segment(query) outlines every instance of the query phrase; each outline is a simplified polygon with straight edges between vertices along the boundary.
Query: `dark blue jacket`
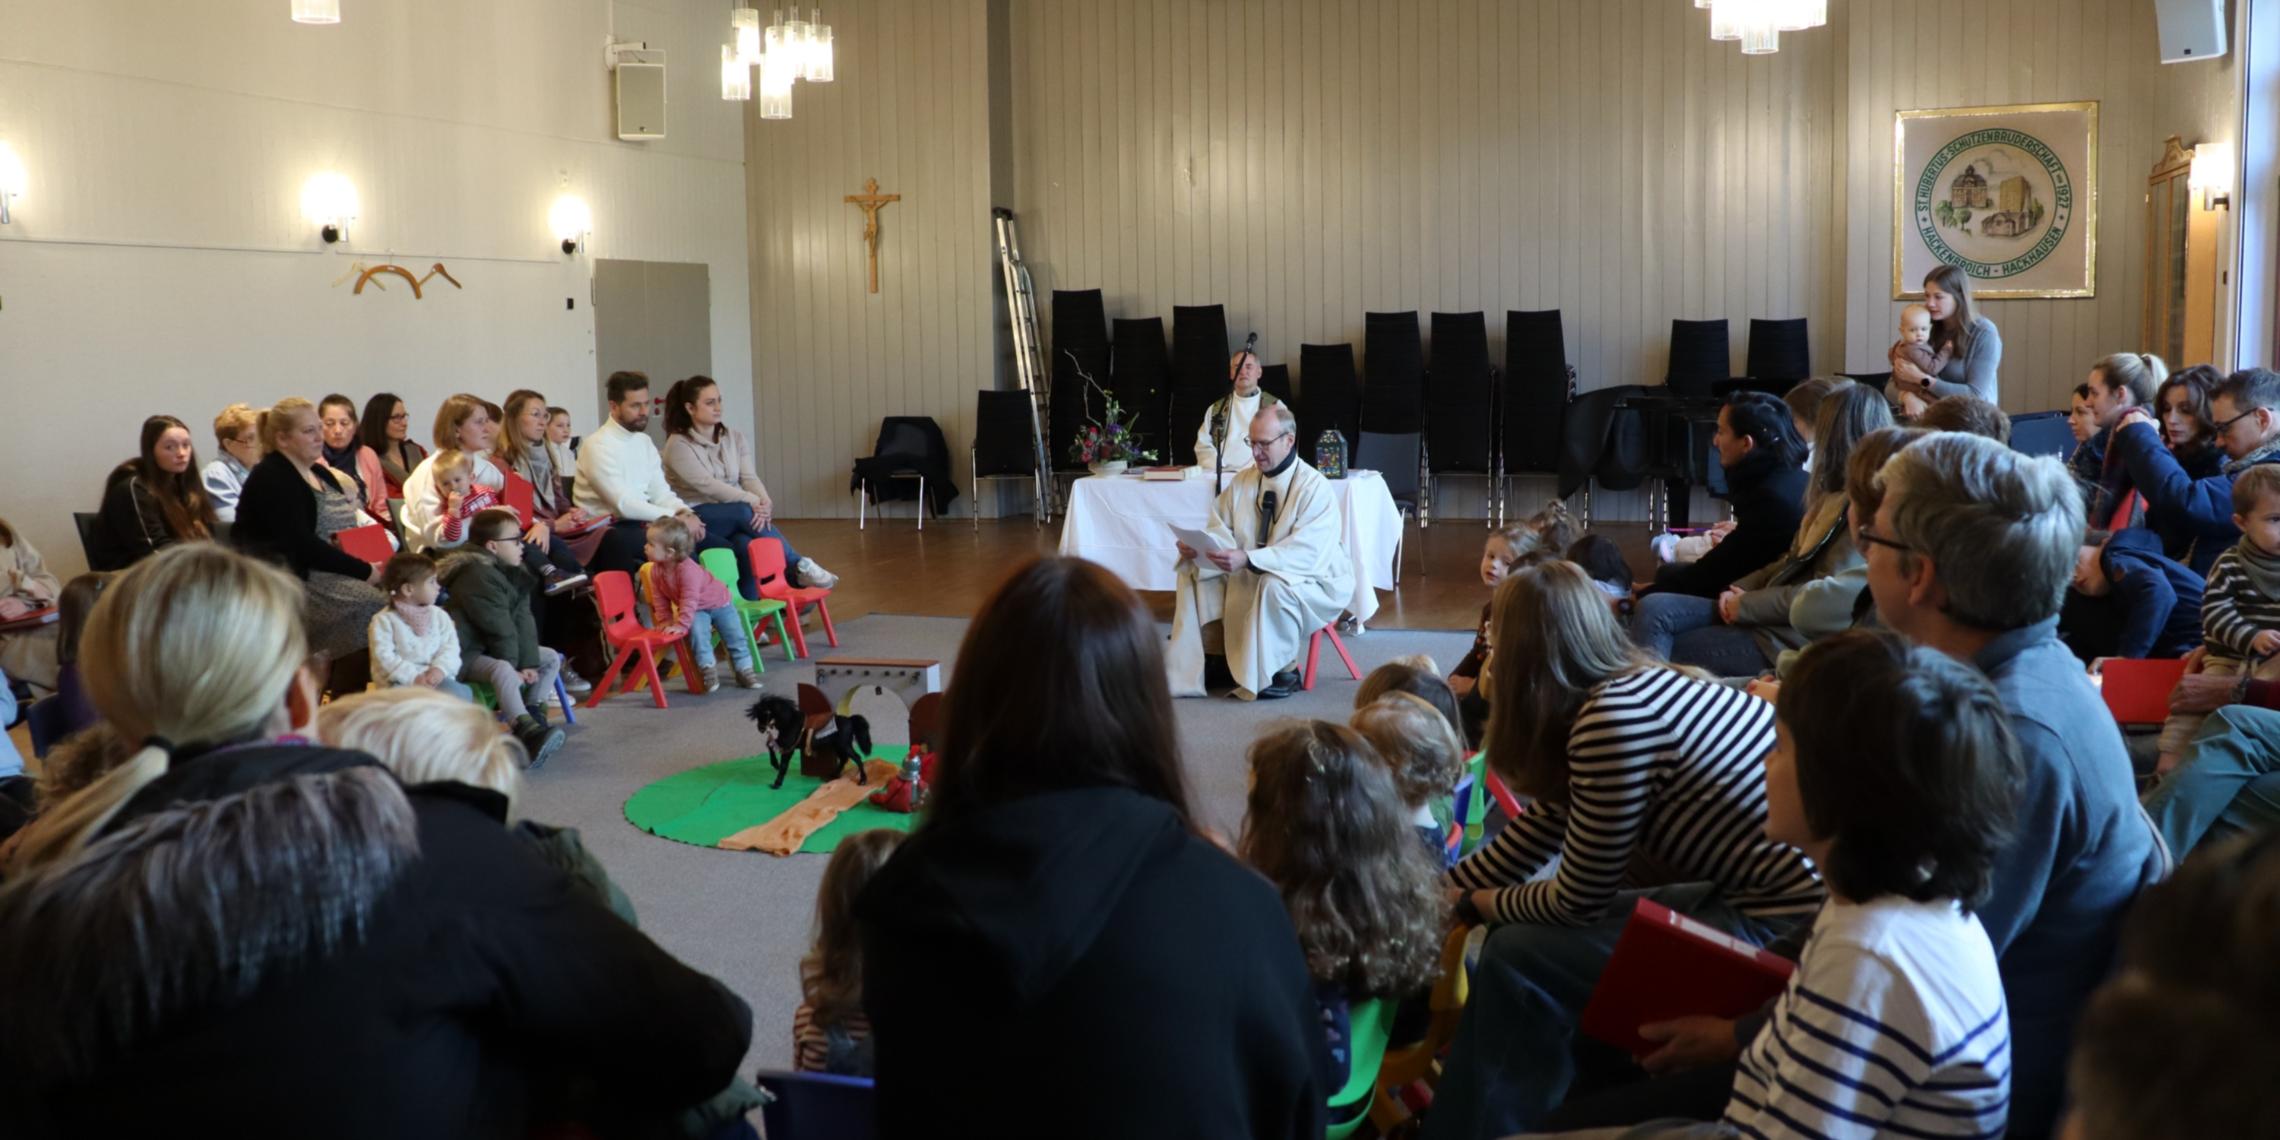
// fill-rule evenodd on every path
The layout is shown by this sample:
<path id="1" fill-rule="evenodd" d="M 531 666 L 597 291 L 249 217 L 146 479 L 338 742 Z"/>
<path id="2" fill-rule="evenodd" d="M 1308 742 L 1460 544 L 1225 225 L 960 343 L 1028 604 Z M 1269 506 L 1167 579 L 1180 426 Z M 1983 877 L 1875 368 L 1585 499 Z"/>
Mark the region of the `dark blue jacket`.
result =
<path id="1" fill-rule="evenodd" d="M 2114 433 L 2111 448 L 2128 473 L 2132 484 L 2146 498 L 2149 527 L 2163 536 L 2165 551 L 2204 577 L 2219 554 L 2240 538 L 2232 522 L 2232 476 L 2223 470 L 2223 456 L 2197 461 L 2190 469 L 2167 448 L 2153 424 L 2134 423 Z M 2258 453 L 2254 463 L 2280 462 L 2280 445 Z"/>
<path id="2" fill-rule="evenodd" d="M 2164 554 L 2160 536 L 2146 528 L 2133 528 L 2115 532 L 2101 554 L 2101 566 L 2112 583 L 2112 599 L 2123 616 L 2116 655 L 2125 658 L 2181 657 L 2203 642 L 2199 612 L 2205 579 Z"/>
<path id="3" fill-rule="evenodd" d="M 2051 1132 L 2061 1103 L 2071 1032 L 2083 1005 L 2114 963 L 2121 918 L 2139 891 L 2166 876 L 2171 862 L 2136 797 L 2130 758 L 2115 723 L 2079 662 L 2056 638 L 2054 618 L 1997 636 L 1972 661 L 1991 680 L 2011 721 L 2023 767 L 2012 842 L 1995 866 L 1990 896 L 1976 911 L 1997 954 L 2010 1016 L 2013 1067 L 2010 1134 L 2041 1137 Z"/>

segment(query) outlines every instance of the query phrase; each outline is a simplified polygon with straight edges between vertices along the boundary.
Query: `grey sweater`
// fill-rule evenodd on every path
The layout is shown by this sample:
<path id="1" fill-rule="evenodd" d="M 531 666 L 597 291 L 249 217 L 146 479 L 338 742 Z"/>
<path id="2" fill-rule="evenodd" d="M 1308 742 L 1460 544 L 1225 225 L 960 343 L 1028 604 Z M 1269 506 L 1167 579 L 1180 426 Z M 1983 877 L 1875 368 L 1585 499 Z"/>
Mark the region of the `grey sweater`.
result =
<path id="1" fill-rule="evenodd" d="M 1935 398 L 1961 394 L 1975 394 L 1991 403 L 1998 403 L 1998 373 L 2003 350 L 2002 340 L 1996 325 L 1985 316 L 1977 316 L 1974 322 L 1972 339 L 1968 349 L 1954 352 L 1948 364 L 1930 384 Z"/>

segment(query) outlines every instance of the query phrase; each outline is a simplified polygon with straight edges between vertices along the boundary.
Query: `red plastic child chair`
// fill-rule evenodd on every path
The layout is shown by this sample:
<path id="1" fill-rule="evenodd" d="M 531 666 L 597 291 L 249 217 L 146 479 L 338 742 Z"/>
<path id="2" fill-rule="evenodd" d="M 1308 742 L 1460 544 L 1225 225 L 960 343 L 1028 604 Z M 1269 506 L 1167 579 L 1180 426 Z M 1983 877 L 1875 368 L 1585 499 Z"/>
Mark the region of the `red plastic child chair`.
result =
<path id="1" fill-rule="evenodd" d="M 810 653 L 799 616 L 811 605 L 817 610 L 829 644 L 835 648 L 839 646 L 827 603 L 831 589 L 790 586 L 786 577 L 786 562 L 782 540 L 773 538 L 755 538 L 748 544 L 748 559 L 761 597 L 785 601 L 792 619 L 787 623 L 795 652 L 803 658 Z"/>
<path id="2" fill-rule="evenodd" d="M 1314 687 L 1320 646 L 1326 636 L 1354 680 L 1361 680 L 1356 664 L 1337 633 L 1334 622 L 1316 631 L 1310 639 L 1302 681 L 1302 689 L 1310 691 Z"/>
<path id="3" fill-rule="evenodd" d="M 632 578 L 623 571 L 605 571 L 594 577 L 594 595 L 601 617 L 604 637 L 613 649 L 613 662 L 595 686 L 586 706 L 593 708 L 614 692 L 627 692 L 646 685 L 657 708 L 669 708 L 657 666 L 657 649 L 668 646 L 685 655 L 681 638 L 642 626 L 637 617 Z M 691 660 L 684 655 L 680 664 L 693 689 L 699 683 Z M 638 666 L 628 670 L 629 663 Z"/>

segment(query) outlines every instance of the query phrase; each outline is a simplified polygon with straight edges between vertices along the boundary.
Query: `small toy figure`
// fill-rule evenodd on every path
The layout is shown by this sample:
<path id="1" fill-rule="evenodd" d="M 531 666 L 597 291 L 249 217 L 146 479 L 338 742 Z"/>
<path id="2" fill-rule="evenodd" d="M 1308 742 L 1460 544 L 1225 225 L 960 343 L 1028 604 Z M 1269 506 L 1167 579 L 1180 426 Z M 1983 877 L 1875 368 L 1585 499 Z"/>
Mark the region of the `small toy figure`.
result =
<path id="1" fill-rule="evenodd" d="M 801 744 L 802 774 L 828 780 L 836 778 L 846 766 L 853 765 L 857 783 L 868 783 L 864 762 L 872 748 L 869 724 L 861 715 L 847 716 L 826 714 L 809 720 L 807 732 Z"/>
<path id="2" fill-rule="evenodd" d="M 923 778 L 922 753 L 915 745 L 903 762 L 900 773 L 886 782 L 879 791 L 868 797 L 871 803 L 886 810 L 902 813 L 916 812 L 923 804 Z"/>
<path id="3" fill-rule="evenodd" d="M 806 731 L 806 720 L 797 703 L 782 696 L 767 695 L 759 698 L 748 707 L 746 714 L 758 727 L 776 774 L 771 789 L 780 789 L 788 773 L 791 753 L 799 744 Z"/>

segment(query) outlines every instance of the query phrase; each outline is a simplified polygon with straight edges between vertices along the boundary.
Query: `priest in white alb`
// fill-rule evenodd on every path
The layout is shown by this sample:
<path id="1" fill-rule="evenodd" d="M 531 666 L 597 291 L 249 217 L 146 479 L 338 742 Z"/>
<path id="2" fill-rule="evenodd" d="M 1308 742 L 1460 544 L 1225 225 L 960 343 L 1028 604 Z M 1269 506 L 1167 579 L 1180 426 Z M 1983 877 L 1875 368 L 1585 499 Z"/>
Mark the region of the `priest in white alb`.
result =
<path id="1" fill-rule="evenodd" d="M 1207 408 L 1197 430 L 1194 451 L 1196 462 L 1204 471 L 1219 470 L 1230 476 L 1251 465 L 1253 458 L 1242 442 L 1242 435 L 1258 411 L 1281 404 L 1275 396 L 1261 389 L 1263 370 L 1257 354 L 1247 351 L 1236 353 L 1230 360 L 1230 391 Z"/>
<path id="2" fill-rule="evenodd" d="M 1247 448 L 1255 462 L 1238 473 L 1216 501 L 1205 532 L 1227 549 L 1200 552 L 1182 541 L 1172 633 L 1166 661 L 1174 696 L 1204 696 L 1207 657 L 1223 655 L 1240 699 L 1283 698 L 1298 689 L 1300 659 L 1313 633 L 1340 617 L 1353 591 L 1353 567 L 1343 544 L 1339 502 L 1327 480 L 1297 456 L 1295 424 L 1287 405 L 1264 406 L 1248 423 Z"/>

